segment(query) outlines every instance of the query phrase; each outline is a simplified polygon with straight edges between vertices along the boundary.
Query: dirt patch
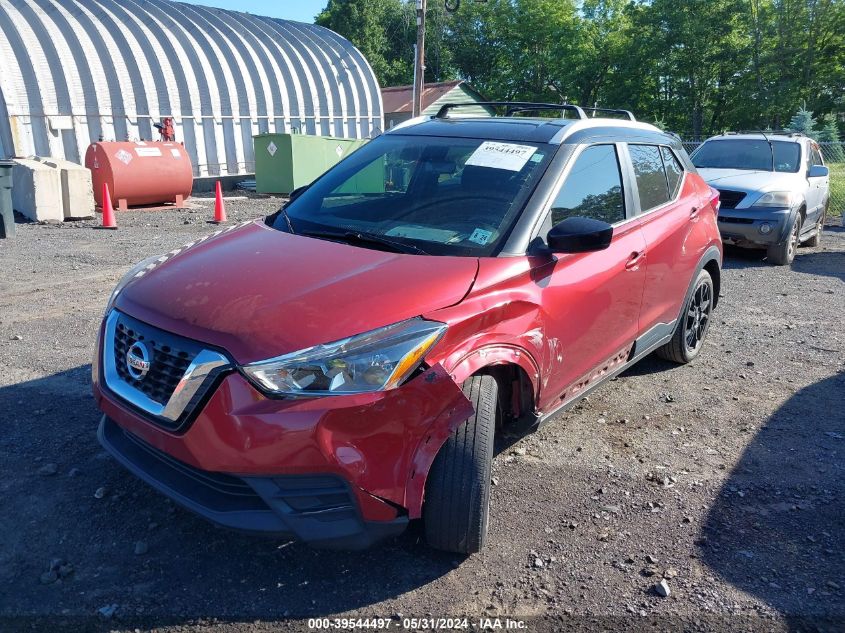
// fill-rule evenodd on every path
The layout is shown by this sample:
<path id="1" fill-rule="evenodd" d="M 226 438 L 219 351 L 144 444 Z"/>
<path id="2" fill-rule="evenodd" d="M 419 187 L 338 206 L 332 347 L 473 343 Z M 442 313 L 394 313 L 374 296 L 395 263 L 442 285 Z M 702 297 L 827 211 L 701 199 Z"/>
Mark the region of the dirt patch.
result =
<path id="1" fill-rule="evenodd" d="M 464 559 L 428 550 L 417 528 L 370 551 L 333 553 L 221 531 L 178 508 L 137 480 L 101 451 L 94 435 L 99 417 L 90 394 L 90 361 L 95 333 L 112 286 L 133 263 L 211 232 L 211 203 L 193 211 L 118 214 L 119 231 L 102 231 L 85 222 L 56 226 L 18 225 L 18 239 L 0 241 L 0 407 L 4 429 L 0 435 L 0 604 L 0 628 L 27 627 L 39 616 L 50 626 L 183 629 L 194 623 L 216 630 L 268 630 L 313 616 L 415 617 L 459 615 L 524 617 L 539 627 L 631 628 L 645 622 L 698 622 L 698 628 L 718 630 L 742 617 L 774 630 L 788 630 L 797 618 L 830 618 L 837 626 L 845 616 L 845 413 L 845 328 L 845 232 L 830 226 L 819 249 L 802 248 L 791 270 L 767 265 L 760 254 L 730 251 L 723 276 L 723 295 L 704 354 L 689 367 L 676 367 L 651 357 L 590 396 L 587 400 L 528 438 L 502 440 L 495 462 L 490 544 L 483 553 Z M 227 210 L 233 223 L 276 210 L 279 199 L 231 201 Z M 663 598 L 655 588 L 664 577 L 672 592 Z"/>

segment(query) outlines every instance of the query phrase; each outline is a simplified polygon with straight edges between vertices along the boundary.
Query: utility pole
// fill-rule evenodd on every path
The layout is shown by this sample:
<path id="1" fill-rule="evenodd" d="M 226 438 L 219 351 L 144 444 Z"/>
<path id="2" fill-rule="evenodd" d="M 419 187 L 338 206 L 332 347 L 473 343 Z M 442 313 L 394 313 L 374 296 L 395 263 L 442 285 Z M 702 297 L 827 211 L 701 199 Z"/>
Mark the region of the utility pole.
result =
<path id="1" fill-rule="evenodd" d="M 413 117 L 421 116 L 422 108 L 422 98 L 425 82 L 425 28 L 427 0 L 416 0 L 417 30 L 417 42 L 415 52 L 413 97 L 412 112 Z"/>

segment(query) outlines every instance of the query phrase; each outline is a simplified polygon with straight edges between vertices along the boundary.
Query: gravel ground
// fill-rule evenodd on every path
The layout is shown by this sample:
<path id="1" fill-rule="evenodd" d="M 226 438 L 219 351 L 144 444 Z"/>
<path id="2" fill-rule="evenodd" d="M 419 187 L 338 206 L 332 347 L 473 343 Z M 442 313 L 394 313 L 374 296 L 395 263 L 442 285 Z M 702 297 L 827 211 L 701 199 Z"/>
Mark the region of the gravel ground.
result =
<path id="1" fill-rule="evenodd" d="M 212 232 L 210 199 L 190 211 L 118 214 L 119 231 L 96 230 L 92 221 L 55 226 L 19 225 L 17 239 L 0 241 L 0 406 L 4 426 L 0 440 L 0 630 L 130 629 L 248 631 L 305 629 L 311 616 L 392 617 L 396 629 L 404 617 L 467 616 L 477 629 L 482 618 L 520 618 L 530 630 L 845 630 L 845 413 L 845 232 L 829 226 L 820 248 L 802 248 L 791 270 L 767 265 L 758 253 L 728 252 L 721 300 L 704 354 L 690 366 L 677 367 L 650 357 L 532 436 L 502 439 L 495 459 L 490 542 L 484 553 L 463 559 L 426 548 L 418 528 L 365 553 L 324 552 L 218 530 L 171 503 L 131 476 L 100 449 L 94 433 L 99 418 L 88 387 L 93 340 L 110 290 L 130 264 Z M 258 198 L 228 202 L 230 222 L 259 216 L 278 208 L 279 200 Z M 671 591 L 667 598 L 656 590 L 662 578 Z"/>

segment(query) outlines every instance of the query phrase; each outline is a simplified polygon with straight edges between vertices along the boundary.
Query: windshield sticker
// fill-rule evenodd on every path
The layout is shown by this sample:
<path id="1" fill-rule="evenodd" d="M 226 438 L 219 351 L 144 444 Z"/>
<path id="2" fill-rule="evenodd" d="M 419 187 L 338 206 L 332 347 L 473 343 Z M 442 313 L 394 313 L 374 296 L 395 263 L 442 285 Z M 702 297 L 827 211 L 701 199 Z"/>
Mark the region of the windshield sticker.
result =
<path id="1" fill-rule="evenodd" d="M 465 165 L 493 168 L 520 172 L 527 162 L 536 151 L 536 147 L 516 144 L 489 141 L 481 144 L 466 161 Z"/>
<path id="2" fill-rule="evenodd" d="M 480 245 L 485 245 L 488 243 L 492 233 L 488 231 L 478 228 L 476 228 L 468 239 L 471 241 Z"/>
<path id="3" fill-rule="evenodd" d="M 447 243 L 459 234 L 451 230 L 423 226 L 411 225 L 400 225 L 392 228 L 384 233 L 388 236 L 412 239 L 418 239 L 442 243 Z"/>

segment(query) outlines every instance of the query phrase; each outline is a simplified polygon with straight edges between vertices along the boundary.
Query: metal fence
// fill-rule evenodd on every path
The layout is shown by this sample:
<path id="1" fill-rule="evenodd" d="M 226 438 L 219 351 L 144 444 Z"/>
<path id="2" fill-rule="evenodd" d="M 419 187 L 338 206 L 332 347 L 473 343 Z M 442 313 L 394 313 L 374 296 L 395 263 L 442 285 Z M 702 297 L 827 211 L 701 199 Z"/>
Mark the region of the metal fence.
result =
<path id="1" fill-rule="evenodd" d="M 828 217 L 840 218 L 840 222 L 845 223 L 845 143 L 841 142 L 819 142 L 825 164 L 830 168 L 830 202 L 828 210 Z"/>
<path id="2" fill-rule="evenodd" d="M 830 168 L 830 202 L 828 210 L 828 221 L 839 221 L 845 223 L 845 142 L 819 142 L 825 164 Z M 690 155 L 702 143 L 693 141 L 683 141 L 683 146 Z"/>

